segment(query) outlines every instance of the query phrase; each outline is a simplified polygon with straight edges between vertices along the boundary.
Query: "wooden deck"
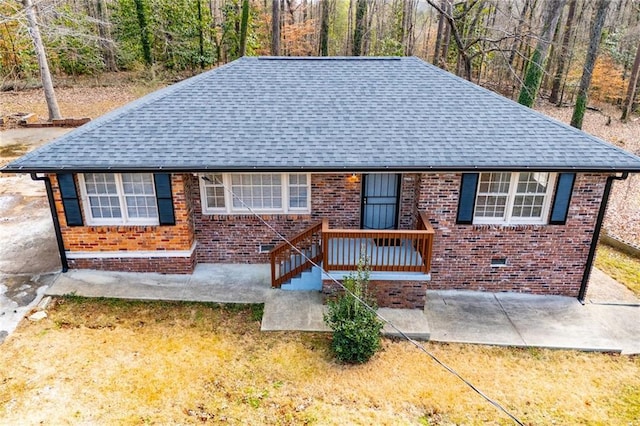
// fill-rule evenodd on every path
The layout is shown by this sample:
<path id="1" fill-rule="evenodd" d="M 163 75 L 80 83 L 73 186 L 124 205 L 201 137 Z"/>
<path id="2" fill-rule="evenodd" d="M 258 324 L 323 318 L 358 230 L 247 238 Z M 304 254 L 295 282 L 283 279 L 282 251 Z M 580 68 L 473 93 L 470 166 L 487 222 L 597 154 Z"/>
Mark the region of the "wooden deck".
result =
<path id="1" fill-rule="evenodd" d="M 365 261 L 370 271 L 403 272 L 418 272 L 426 274 L 430 272 L 434 231 L 423 212 L 418 217 L 417 230 L 373 230 L 351 229 L 330 229 L 326 219 L 304 231 L 289 241 L 293 246 L 283 242 L 271 252 L 272 286 L 278 287 L 303 271 L 311 268 L 314 263 L 321 263 L 325 271 L 347 271 L 356 270 L 361 259 Z"/>

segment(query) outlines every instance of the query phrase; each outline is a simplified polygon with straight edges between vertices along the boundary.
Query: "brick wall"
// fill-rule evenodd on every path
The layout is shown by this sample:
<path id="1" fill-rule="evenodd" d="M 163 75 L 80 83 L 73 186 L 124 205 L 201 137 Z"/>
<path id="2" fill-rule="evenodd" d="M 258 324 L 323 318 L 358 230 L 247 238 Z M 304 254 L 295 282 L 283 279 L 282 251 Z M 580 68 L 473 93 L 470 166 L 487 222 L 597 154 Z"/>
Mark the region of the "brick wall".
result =
<path id="1" fill-rule="evenodd" d="M 509 291 L 572 296 L 577 297 L 581 283 L 596 220 L 606 181 L 606 175 L 596 174 L 577 174 L 566 225 L 528 225 L 508 226 L 486 225 L 455 225 L 461 174 L 423 174 L 416 188 L 418 209 L 425 211 L 436 232 L 434 241 L 430 289 L 460 289 L 490 291 Z M 507 265 L 502 267 L 490 267 L 493 258 L 507 258 Z"/>
<path id="2" fill-rule="evenodd" d="M 153 257 L 131 258 L 106 258 L 74 259 L 68 259 L 70 269 L 90 269 L 114 271 L 129 272 L 154 272 L 164 274 L 188 274 L 192 273 L 195 266 L 196 252 L 194 251 L 192 255 L 188 257 Z"/>
<path id="3" fill-rule="evenodd" d="M 258 253 L 260 244 L 280 244 L 280 239 L 253 214 L 209 215 L 203 214 L 198 179 L 190 176 L 191 199 L 194 207 L 195 232 L 198 243 L 198 262 L 215 263 L 269 263 L 269 253 Z M 313 174 L 311 178 L 311 214 L 280 214 L 262 215 L 263 219 L 284 236 L 290 238 L 324 218 L 328 218 L 330 226 L 336 228 L 360 228 L 360 207 L 361 177 L 348 174 Z"/>
<path id="4" fill-rule="evenodd" d="M 432 261 L 431 281 L 426 284 L 432 289 L 462 289 L 492 291 L 510 291 L 577 296 L 606 179 L 603 174 L 578 174 L 575 185 L 566 225 L 530 225 L 508 226 L 480 225 L 456 225 L 456 218 L 461 175 L 452 173 L 404 174 L 402 181 L 400 216 L 400 228 L 413 229 L 417 212 L 424 210 L 436 231 Z M 51 178 L 66 250 L 71 252 L 189 250 L 197 239 L 197 258 L 150 258 L 70 259 L 70 266 L 103 269 L 171 272 L 188 271 L 195 262 L 228 263 L 269 263 L 268 253 L 258 253 L 259 244 L 278 244 L 278 238 L 253 215 L 202 215 L 199 180 L 190 174 L 172 176 L 176 226 L 95 226 L 67 227 L 55 175 Z M 311 180 L 312 213 L 300 215 L 267 215 L 262 217 L 279 232 L 288 237 L 295 235 L 324 217 L 328 217 L 332 228 L 360 228 L 361 176 L 349 174 L 313 174 Z M 414 283 L 397 282 L 392 288 L 381 284 L 381 306 L 397 305 L 401 299 L 416 299 L 411 294 Z M 491 259 L 507 258 L 507 266 L 491 267 Z"/>
<path id="5" fill-rule="evenodd" d="M 394 281 L 380 280 L 371 280 L 369 283 L 369 289 L 376 302 L 379 307 L 383 307 L 409 309 L 423 309 L 425 305 L 426 291 L 429 286 L 427 281 L 406 281 L 398 280 Z M 323 280 L 322 294 L 325 300 L 334 297 L 343 291 L 333 280 Z"/>
<path id="6" fill-rule="evenodd" d="M 140 251 L 186 251 L 192 248 L 194 241 L 194 230 L 191 199 L 186 196 L 185 185 L 185 176 L 188 180 L 189 175 L 172 175 L 172 191 L 176 226 L 126 226 L 122 225 L 98 226 L 67 226 L 57 180 L 55 175 L 50 175 L 55 202 L 64 242 L 65 250 L 71 252 L 108 252 L 121 251 L 125 252 Z M 187 272 L 188 265 L 193 265 L 193 260 L 189 258 L 155 258 L 151 260 L 144 258 L 126 258 L 69 259 L 69 267 L 114 270 L 153 271 L 161 270 L 172 271 L 176 269 Z M 170 263 L 175 261 L 184 265 L 174 268 L 170 266 L 160 267 L 160 263 Z M 85 224 L 87 215 L 83 212 L 83 217 Z"/>
<path id="7" fill-rule="evenodd" d="M 416 184 L 419 182 L 420 176 L 419 174 L 403 174 L 401 177 L 401 191 L 400 198 L 399 221 L 398 229 L 406 229 L 411 230 L 416 229 L 416 189 Z"/>

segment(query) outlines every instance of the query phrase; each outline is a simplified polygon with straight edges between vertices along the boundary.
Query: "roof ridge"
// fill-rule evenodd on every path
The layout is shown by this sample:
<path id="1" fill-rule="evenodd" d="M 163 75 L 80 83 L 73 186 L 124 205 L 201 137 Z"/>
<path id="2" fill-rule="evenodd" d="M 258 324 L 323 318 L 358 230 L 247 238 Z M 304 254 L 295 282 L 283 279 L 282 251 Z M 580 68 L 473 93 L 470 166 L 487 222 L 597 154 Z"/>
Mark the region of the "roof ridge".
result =
<path id="1" fill-rule="evenodd" d="M 457 80 L 479 91 L 489 94 L 493 97 L 512 104 L 524 111 L 528 111 L 540 117 L 550 123 L 580 135 L 585 136 L 597 143 L 608 147 L 613 148 L 631 158 L 635 160 L 639 160 L 639 157 L 617 146 L 581 129 L 576 128 L 556 119 L 534 109 L 521 104 L 509 98 L 478 85 L 427 62 L 415 56 L 407 57 L 408 58 L 414 59 L 428 68 L 434 68 L 438 71 L 442 71 L 442 75 L 454 80 Z"/>
<path id="2" fill-rule="evenodd" d="M 255 57 L 251 57 L 260 60 L 270 60 L 277 61 L 275 60 L 290 61 L 333 61 L 337 60 L 360 61 L 382 61 L 386 60 L 393 61 L 399 61 L 405 58 L 409 58 L 410 57 L 392 56 L 259 56 Z"/>

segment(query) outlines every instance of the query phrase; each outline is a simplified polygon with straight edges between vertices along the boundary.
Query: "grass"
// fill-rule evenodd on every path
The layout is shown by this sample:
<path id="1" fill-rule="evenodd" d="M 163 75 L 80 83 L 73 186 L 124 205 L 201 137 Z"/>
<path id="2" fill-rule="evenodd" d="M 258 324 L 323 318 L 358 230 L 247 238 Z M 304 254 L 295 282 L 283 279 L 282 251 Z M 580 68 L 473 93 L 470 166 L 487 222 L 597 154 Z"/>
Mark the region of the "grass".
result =
<path id="1" fill-rule="evenodd" d="M 225 306 L 210 304 L 124 301 L 108 299 L 87 299 L 75 297 L 55 299 L 46 319 L 39 322 L 24 321 L 16 332 L 3 344 L 0 353 L 0 424 L 72 423 L 95 424 L 193 424 L 205 422 L 247 424 L 512 424 L 509 419 L 407 342 L 384 338 L 383 349 L 367 365 L 347 366 L 333 362 L 328 333 L 265 333 L 258 331 L 261 305 Z M 638 399 L 640 395 L 640 358 L 605 354 L 428 343 L 427 348 L 528 424 L 617 424 L 638 425 Z"/>
<path id="2" fill-rule="evenodd" d="M 595 263 L 597 267 L 610 276 L 626 286 L 637 295 L 640 296 L 640 259 L 628 255 L 608 246 L 600 244 L 598 247 Z"/>

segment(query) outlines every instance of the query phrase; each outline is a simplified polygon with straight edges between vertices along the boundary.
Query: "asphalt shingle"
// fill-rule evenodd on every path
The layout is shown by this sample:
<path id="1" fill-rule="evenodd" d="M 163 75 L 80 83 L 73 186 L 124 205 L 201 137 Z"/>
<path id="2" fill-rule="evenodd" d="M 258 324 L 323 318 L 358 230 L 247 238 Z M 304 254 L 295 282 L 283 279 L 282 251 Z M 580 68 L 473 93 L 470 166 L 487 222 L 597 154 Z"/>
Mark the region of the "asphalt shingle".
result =
<path id="1" fill-rule="evenodd" d="M 640 159 L 618 148 L 414 58 L 267 58 L 246 57 L 153 93 L 102 117 L 9 164 L 6 169 L 13 171 L 98 170 L 159 169 L 192 171 L 215 170 L 432 170 L 521 169 L 595 171 L 640 171 Z"/>

